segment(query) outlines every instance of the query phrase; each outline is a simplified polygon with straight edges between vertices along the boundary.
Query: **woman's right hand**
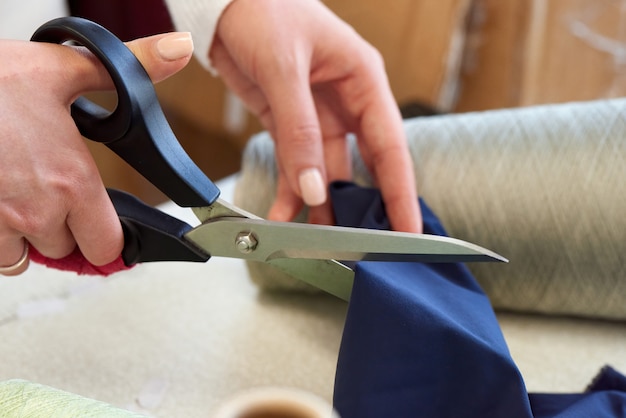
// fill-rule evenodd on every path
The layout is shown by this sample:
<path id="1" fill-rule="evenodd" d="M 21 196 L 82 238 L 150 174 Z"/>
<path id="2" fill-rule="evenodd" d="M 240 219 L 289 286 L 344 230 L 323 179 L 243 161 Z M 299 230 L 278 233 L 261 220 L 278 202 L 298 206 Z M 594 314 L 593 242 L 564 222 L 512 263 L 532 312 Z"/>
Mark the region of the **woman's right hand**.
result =
<path id="1" fill-rule="evenodd" d="M 89 91 L 111 89 L 113 85 L 108 73 L 96 58 L 84 48 L 53 44 L 4 40 L 0 40 L 0 110 L 0 223 L 0 267 L 12 267 L 23 255 L 28 242 L 47 258 L 63 258 L 72 252 L 77 244 L 87 260 L 95 265 L 104 265 L 118 258 L 123 247 L 123 235 L 119 220 L 103 185 L 95 163 L 70 115 L 70 105 L 79 96 Z M 174 32 L 131 41 L 127 45 L 143 64 L 155 83 L 181 70 L 192 57 L 193 45 L 190 34 Z M 28 263 L 24 263 L 20 268 L 5 270 L 4 275 L 17 275 L 26 270 Z"/>

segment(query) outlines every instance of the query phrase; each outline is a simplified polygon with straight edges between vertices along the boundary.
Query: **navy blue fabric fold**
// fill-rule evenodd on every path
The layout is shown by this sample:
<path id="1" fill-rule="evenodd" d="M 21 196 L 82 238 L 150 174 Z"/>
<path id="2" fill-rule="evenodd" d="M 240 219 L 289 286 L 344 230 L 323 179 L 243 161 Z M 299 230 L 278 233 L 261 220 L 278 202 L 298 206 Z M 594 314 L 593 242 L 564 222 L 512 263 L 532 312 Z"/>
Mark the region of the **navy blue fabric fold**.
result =
<path id="1" fill-rule="evenodd" d="M 589 389 L 586 393 L 569 395 L 527 394 L 522 376 L 511 357 L 488 298 L 463 264 L 445 263 L 415 263 L 361 262 L 356 265 L 356 274 L 338 359 L 334 392 L 334 405 L 342 418 L 421 417 L 487 418 L 626 417 L 626 394 L 622 385 L 626 380 L 617 372 L 607 368 L 595 381 L 599 387 Z M 338 225 L 379 229 L 390 229 L 382 200 L 377 190 L 358 187 L 351 183 L 339 182 L 332 184 L 330 192 Z M 446 235 L 445 230 L 433 212 L 420 200 L 425 233 Z"/>

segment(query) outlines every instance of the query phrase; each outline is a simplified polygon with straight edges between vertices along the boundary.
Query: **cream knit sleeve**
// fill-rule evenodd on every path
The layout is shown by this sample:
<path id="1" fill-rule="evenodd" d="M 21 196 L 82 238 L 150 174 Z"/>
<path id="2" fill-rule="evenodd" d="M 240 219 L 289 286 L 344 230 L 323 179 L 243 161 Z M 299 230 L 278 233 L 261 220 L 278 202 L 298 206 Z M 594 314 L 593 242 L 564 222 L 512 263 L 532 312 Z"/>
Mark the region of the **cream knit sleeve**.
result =
<path id="1" fill-rule="evenodd" d="M 194 41 L 195 49 L 195 55 L 201 64 L 210 71 L 215 74 L 209 58 L 209 51 L 215 32 L 218 21 L 222 13 L 232 0 L 165 0 L 174 24 L 177 30 L 191 32 Z"/>

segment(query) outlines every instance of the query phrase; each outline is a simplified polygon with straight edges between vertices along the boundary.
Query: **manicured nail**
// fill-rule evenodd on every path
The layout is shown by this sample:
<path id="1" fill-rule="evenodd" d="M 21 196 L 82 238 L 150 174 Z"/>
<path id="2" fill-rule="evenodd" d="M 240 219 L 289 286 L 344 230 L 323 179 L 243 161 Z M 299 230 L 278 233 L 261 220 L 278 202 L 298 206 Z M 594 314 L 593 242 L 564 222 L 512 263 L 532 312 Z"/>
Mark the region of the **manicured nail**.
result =
<path id="1" fill-rule="evenodd" d="M 160 39 L 157 43 L 157 50 L 159 54 L 163 59 L 171 61 L 177 60 L 188 56 L 193 53 L 193 41 L 190 33 L 186 32 L 175 32 Z"/>
<path id="2" fill-rule="evenodd" d="M 299 176 L 299 184 L 302 195 L 302 198 L 306 205 L 311 206 L 317 206 L 323 204 L 326 200 L 326 186 L 319 170 L 315 168 L 310 168 L 302 171 Z"/>

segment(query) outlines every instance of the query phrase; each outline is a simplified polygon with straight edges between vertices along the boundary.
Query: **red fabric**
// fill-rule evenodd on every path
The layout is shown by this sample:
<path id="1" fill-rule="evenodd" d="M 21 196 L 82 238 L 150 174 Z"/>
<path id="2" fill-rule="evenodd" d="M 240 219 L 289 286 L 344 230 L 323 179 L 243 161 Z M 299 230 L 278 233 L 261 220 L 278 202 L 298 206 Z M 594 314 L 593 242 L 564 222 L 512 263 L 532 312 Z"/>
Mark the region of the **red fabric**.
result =
<path id="1" fill-rule="evenodd" d="M 77 247 L 73 253 L 61 259 L 52 259 L 44 256 L 33 247 L 31 245 L 29 251 L 30 260 L 43 265 L 60 270 L 67 271 L 73 271 L 80 275 L 94 275 L 107 276 L 117 272 L 132 268 L 125 265 L 121 257 L 108 264 L 101 266 L 96 266 L 92 264 L 85 258 Z"/>

